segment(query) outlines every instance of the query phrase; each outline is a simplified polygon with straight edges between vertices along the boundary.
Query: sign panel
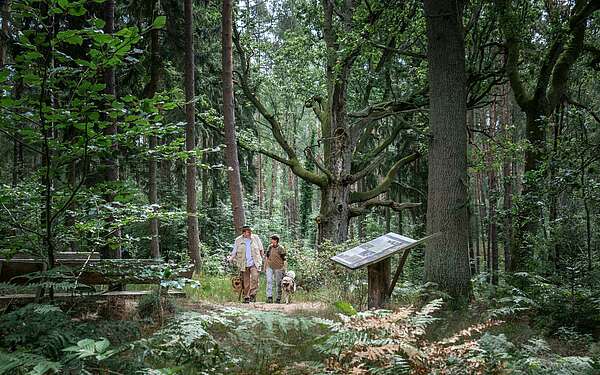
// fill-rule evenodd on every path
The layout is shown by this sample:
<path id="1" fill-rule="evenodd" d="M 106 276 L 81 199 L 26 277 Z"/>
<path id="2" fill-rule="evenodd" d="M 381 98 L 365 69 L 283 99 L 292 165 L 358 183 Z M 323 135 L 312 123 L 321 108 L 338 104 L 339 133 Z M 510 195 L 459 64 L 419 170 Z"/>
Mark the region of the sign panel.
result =
<path id="1" fill-rule="evenodd" d="M 368 242 L 331 257 L 330 259 L 352 270 L 380 261 L 392 255 L 401 250 L 405 250 L 414 246 L 421 242 L 395 233 L 388 233 Z"/>

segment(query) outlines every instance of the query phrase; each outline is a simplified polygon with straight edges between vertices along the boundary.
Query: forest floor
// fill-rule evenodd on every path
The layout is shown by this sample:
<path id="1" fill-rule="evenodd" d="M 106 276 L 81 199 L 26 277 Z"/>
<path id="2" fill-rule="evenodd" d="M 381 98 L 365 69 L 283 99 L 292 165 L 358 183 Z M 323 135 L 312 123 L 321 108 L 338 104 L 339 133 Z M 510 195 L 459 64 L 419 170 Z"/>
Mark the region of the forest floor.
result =
<path id="1" fill-rule="evenodd" d="M 186 309 L 203 311 L 206 310 L 213 310 L 230 307 L 240 309 L 255 310 L 277 312 L 293 315 L 314 315 L 318 316 L 327 315 L 332 308 L 323 302 L 307 302 L 303 301 L 299 302 L 291 302 L 288 304 L 282 304 L 259 302 L 247 304 L 236 302 L 213 303 L 204 301 L 202 302 L 192 301 L 186 300 L 188 301 L 183 301 L 179 304 L 182 308 Z"/>

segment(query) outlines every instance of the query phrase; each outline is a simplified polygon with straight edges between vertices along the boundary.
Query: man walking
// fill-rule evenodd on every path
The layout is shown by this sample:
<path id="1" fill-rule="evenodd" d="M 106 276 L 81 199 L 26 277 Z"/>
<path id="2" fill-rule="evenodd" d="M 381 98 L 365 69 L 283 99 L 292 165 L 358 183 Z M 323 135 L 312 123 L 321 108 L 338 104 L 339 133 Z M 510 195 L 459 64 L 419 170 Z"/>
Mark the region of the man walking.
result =
<path id="1" fill-rule="evenodd" d="M 270 238 L 270 244 L 267 248 L 265 265 L 267 281 L 267 303 L 273 303 L 273 282 L 276 286 L 276 303 L 281 303 L 281 281 L 285 272 L 285 260 L 286 252 L 283 246 L 279 245 L 279 236 L 274 234 Z"/>
<path id="2" fill-rule="evenodd" d="M 244 303 L 255 302 L 259 284 L 259 270 L 262 264 L 264 249 L 260 238 L 254 234 L 249 226 L 243 226 L 241 235 L 235 239 L 232 251 L 228 259 L 236 265 L 242 275 L 243 283 Z"/>

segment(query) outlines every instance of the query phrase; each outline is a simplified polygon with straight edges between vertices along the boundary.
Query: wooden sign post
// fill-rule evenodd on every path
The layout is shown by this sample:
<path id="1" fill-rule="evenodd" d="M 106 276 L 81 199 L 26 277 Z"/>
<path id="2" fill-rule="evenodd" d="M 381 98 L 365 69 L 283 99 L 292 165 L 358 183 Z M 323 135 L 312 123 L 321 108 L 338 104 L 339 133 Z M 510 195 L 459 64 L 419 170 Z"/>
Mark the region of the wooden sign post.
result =
<path id="1" fill-rule="evenodd" d="M 367 266 L 368 276 L 368 304 L 369 308 L 378 308 L 382 306 L 387 302 L 388 298 L 387 292 L 390 284 L 391 264 L 391 258 L 387 258 L 371 265 Z"/>
<path id="2" fill-rule="evenodd" d="M 369 308 L 380 308 L 387 302 L 392 286 L 390 283 L 391 269 L 391 264 L 390 257 L 400 251 L 404 251 L 404 254 L 413 247 L 418 245 L 431 237 L 431 235 L 420 240 L 416 240 L 394 233 L 388 233 L 368 242 L 331 257 L 330 259 L 352 270 L 367 266 L 368 276 L 368 304 Z"/>

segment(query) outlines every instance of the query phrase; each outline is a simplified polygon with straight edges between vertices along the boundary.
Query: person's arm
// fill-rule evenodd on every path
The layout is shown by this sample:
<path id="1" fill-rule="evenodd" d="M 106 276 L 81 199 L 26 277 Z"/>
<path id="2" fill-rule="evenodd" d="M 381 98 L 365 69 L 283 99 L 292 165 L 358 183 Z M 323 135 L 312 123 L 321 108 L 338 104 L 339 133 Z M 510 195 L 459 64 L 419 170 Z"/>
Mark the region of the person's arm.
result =
<path id="1" fill-rule="evenodd" d="M 259 236 L 256 236 L 257 242 L 261 256 L 262 257 L 264 257 L 264 248 L 261 240 Z"/>
<path id="2" fill-rule="evenodd" d="M 236 251 L 237 247 L 235 241 L 234 242 L 233 247 L 231 252 L 228 258 L 228 259 L 230 262 L 233 261 L 234 258 L 236 254 Z"/>
<path id="3" fill-rule="evenodd" d="M 279 253 L 282 260 L 285 261 L 286 259 L 286 252 L 285 248 L 281 245 L 279 245 L 280 249 L 279 248 Z"/>

